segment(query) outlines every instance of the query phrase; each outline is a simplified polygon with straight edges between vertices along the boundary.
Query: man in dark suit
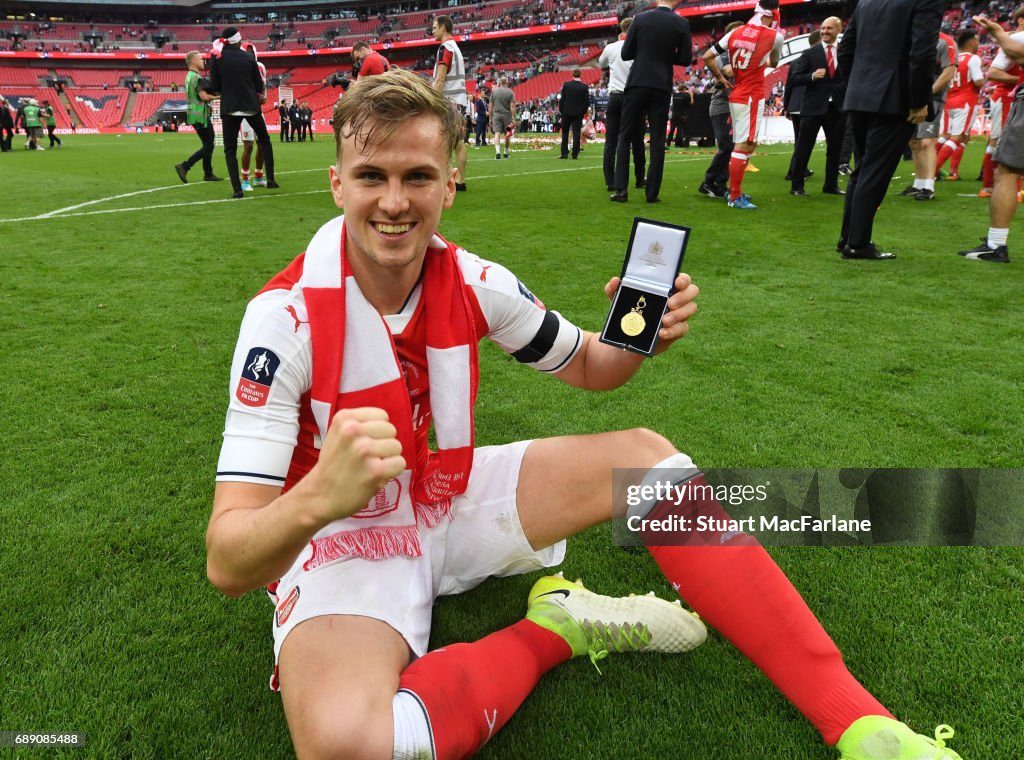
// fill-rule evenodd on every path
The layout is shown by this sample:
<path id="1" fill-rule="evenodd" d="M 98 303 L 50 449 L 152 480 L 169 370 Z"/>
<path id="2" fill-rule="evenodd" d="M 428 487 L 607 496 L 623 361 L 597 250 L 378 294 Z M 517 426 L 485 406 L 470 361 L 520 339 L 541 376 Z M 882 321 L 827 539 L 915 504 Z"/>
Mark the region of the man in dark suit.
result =
<path id="1" fill-rule="evenodd" d="M 589 109 L 590 103 L 590 95 L 588 86 L 581 81 L 581 70 L 577 68 L 572 71 L 573 78 L 563 84 L 559 99 L 559 108 L 561 119 L 561 148 L 560 159 L 567 159 L 569 155 L 568 141 L 570 129 L 572 133 L 572 158 L 577 160 L 580 149 L 580 142 L 582 122 Z"/>
<path id="2" fill-rule="evenodd" d="M 841 146 L 845 124 L 842 102 L 845 88 L 836 61 L 836 39 L 841 29 L 841 20 L 831 16 L 822 23 L 820 34 L 821 41 L 804 52 L 791 68 L 789 81 L 804 88 L 801 107 L 799 132 L 791 172 L 791 195 L 807 196 L 804 186 L 807 167 L 819 130 L 824 128 L 826 143 L 826 163 L 823 190 L 826 194 L 842 195 L 838 182 Z"/>
<path id="3" fill-rule="evenodd" d="M 225 157 L 230 178 L 234 191 L 233 197 L 237 199 L 243 198 L 237 156 L 238 135 L 242 121 L 246 120 L 254 131 L 263 156 L 268 188 L 277 188 L 274 172 L 273 148 L 261 110 L 261 104 L 266 101 L 266 88 L 254 54 L 241 49 L 241 35 L 234 27 L 228 27 L 223 33 L 224 44 L 220 56 L 212 58 L 210 69 L 211 90 L 221 93 L 221 114 Z"/>
<path id="4" fill-rule="evenodd" d="M 789 168 L 785 180 L 791 181 L 793 168 L 795 161 L 800 128 L 800 116 L 802 108 L 803 97 L 806 86 L 796 84 L 793 80 L 793 75 L 795 68 L 795 63 L 790 65 L 785 84 L 783 100 L 783 113 L 791 122 L 794 137 L 793 141 L 794 147 Z M 814 30 L 808 36 L 808 44 L 811 48 L 820 42 L 820 30 Z"/>
<path id="5" fill-rule="evenodd" d="M 291 131 L 289 141 L 296 141 L 296 137 L 300 137 L 301 123 L 301 113 L 297 102 L 294 98 L 288 112 Z"/>
<path id="6" fill-rule="evenodd" d="M 643 133 L 645 115 L 650 125 L 651 153 L 646 182 L 646 199 L 648 203 L 658 202 L 663 173 L 666 131 L 672 87 L 674 65 L 690 65 L 692 58 L 692 46 L 689 21 L 674 13 L 674 0 L 659 0 L 652 10 L 638 14 L 629 29 L 621 53 L 622 59 L 634 61 L 628 77 L 624 94 L 622 120 L 617 147 L 613 202 L 628 201 L 627 190 L 630 146 L 637 133 Z"/>
<path id="7" fill-rule="evenodd" d="M 289 113 L 287 103 L 287 101 L 282 100 L 278 109 L 280 121 L 280 141 L 285 142 L 289 141 Z"/>
<path id="8" fill-rule="evenodd" d="M 929 118 L 935 52 L 944 5 L 940 0 L 860 0 L 838 49 L 838 62 L 846 88 L 844 105 L 852 124 L 856 165 L 848 186 L 838 249 L 848 259 L 892 259 L 894 254 L 880 251 L 871 240 L 874 217 L 916 124 Z"/>

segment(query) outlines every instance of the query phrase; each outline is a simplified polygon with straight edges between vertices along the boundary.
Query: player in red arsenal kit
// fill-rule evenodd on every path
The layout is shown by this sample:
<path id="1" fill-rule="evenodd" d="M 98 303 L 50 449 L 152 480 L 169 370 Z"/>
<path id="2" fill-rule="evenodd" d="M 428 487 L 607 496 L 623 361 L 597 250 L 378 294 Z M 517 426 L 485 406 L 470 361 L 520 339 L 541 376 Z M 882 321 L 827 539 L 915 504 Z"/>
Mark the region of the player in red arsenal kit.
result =
<path id="1" fill-rule="evenodd" d="M 735 144 L 729 164 L 730 187 L 729 206 L 734 208 L 751 209 L 757 208 L 742 191 L 742 183 L 749 159 L 756 147 L 758 124 L 764 109 L 765 95 L 764 79 L 767 68 L 777 66 L 784 38 L 774 27 L 778 7 L 777 0 L 766 0 L 757 6 L 755 17 L 748 23 L 731 31 L 704 53 L 704 61 L 720 84 L 727 89 Z M 735 83 L 729 81 L 722 73 L 717 60 L 722 53 L 727 53 L 734 73 Z"/>
<path id="2" fill-rule="evenodd" d="M 670 496 L 652 496 L 637 506 L 637 518 L 707 520 L 713 527 L 671 545 L 650 545 L 650 555 L 682 598 L 757 665 L 845 760 L 878 760 L 895 757 L 958 760 L 897 720 L 849 674 L 838 649 L 778 566 L 752 536 L 736 530 L 690 458 L 653 430 L 636 429 L 475 447 L 474 408 L 479 382 L 478 341 L 486 336 L 519 362 L 582 389 L 609 390 L 622 386 L 641 368 L 645 358 L 607 344 L 541 303 L 511 272 L 441 238 L 436 228 L 457 195 L 451 157 L 463 121 L 442 95 L 410 71 L 395 70 L 355 82 L 333 111 L 338 160 L 330 169 L 331 196 L 344 215 L 325 222 L 303 253 L 249 303 L 231 369 L 231 393 L 207 543 L 208 577 L 232 597 L 272 585 L 275 676 L 298 758 L 355 757 L 448 760 L 472 756 L 505 724 L 547 671 L 572 657 L 632 651 L 684 652 L 704 642 L 705 624 L 681 606 L 649 596 L 607 598 L 556 576 L 539 579 L 528 596 L 526 617 L 483 638 L 428 651 L 432 608 L 437 596 L 464 592 L 492 576 L 514 575 L 559 564 L 569 536 L 612 519 L 614 469 L 637 469 L 644 484 L 673 485 Z M 686 334 L 698 291 L 686 274 L 679 274 L 665 316 L 646 315 L 662 352 Z M 603 290 L 611 298 L 622 281 L 613 276 Z"/>
<path id="3" fill-rule="evenodd" d="M 977 114 L 980 91 L 985 82 L 980 57 L 976 54 L 979 44 L 977 34 L 971 30 L 965 30 L 957 36 L 957 67 L 948 91 L 945 112 L 945 128 L 938 141 L 938 153 L 936 165 L 936 173 L 941 170 L 946 161 L 950 161 L 950 180 L 959 180 L 959 164 Z"/>

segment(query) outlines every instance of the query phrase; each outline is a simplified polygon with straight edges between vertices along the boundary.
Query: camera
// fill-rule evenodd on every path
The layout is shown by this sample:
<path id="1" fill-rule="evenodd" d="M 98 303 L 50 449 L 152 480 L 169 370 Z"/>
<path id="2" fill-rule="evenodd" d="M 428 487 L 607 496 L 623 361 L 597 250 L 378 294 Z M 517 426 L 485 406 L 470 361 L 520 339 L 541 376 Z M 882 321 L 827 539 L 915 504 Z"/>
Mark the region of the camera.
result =
<path id="1" fill-rule="evenodd" d="M 351 84 L 351 80 L 342 73 L 334 73 L 329 77 L 328 82 L 331 87 L 340 87 L 346 92 Z"/>

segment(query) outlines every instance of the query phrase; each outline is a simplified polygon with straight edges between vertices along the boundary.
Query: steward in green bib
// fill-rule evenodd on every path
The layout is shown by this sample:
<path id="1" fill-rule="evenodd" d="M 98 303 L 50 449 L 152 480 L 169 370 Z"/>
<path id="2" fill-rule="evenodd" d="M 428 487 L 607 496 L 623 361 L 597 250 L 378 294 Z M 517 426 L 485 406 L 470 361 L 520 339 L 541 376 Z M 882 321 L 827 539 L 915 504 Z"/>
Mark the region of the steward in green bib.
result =
<path id="1" fill-rule="evenodd" d="M 58 148 L 62 147 L 62 141 L 55 134 L 55 130 L 57 125 L 54 110 L 48 100 L 44 100 L 43 103 L 42 115 L 45 120 L 50 149 L 56 146 Z"/>
<path id="2" fill-rule="evenodd" d="M 203 181 L 220 181 L 221 179 L 213 174 L 212 163 L 215 135 L 211 117 L 212 113 L 209 102 L 220 97 L 211 94 L 203 86 L 201 74 L 204 64 L 200 51 L 191 51 L 184 56 L 188 69 L 185 80 L 185 89 L 188 100 L 187 104 L 186 123 L 193 127 L 203 146 L 183 162 L 175 165 L 175 171 L 182 182 L 187 183 L 187 173 L 196 162 L 202 161 L 204 173 Z"/>
<path id="3" fill-rule="evenodd" d="M 27 149 L 36 150 L 40 148 L 38 141 L 42 133 L 42 125 L 40 117 L 40 109 L 37 103 L 34 99 L 30 99 L 24 107 L 24 124 L 28 138 Z"/>

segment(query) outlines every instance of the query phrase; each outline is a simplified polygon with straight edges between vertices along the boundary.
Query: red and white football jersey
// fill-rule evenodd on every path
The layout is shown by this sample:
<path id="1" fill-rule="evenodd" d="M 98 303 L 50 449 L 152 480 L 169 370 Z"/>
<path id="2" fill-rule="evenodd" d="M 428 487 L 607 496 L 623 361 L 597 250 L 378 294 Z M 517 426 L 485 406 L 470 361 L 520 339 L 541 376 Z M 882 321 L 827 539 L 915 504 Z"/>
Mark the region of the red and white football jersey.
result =
<path id="1" fill-rule="evenodd" d="M 760 25 L 746 24 L 733 30 L 727 34 L 713 46 L 717 53 L 727 52 L 734 73 L 735 85 L 729 92 L 729 101 L 738 103 L 762 100 L 765 96 L 764 87 L 765 70 L 769 66 L 773 51 L 781 53 L 783 38 L 781 34 L 773 29 Z"/>
<path id="2" fill-rule="evenodd" d="M 315 465 L 320 451 L 319 431 L 309 403 L 312 380 L 312 346 L 304 295 L 300 284 L 293 284 L 300 270 L 295 262 L 250 302 L 243 321 L 232 367 L 231 394 L 217 475 L 219 481 L 237 481 L 280 486 L 293 484 Z M 582 331 L 556 312 L 547 310 L 516 276 L 502 266 L 460 249 L 458 255 L 479 340 L 486 336 L 519 361 L 545 373 L 559 373 L 575 356 L 584 340 Z M 428 438 L 432 419 L 426 353 L 426 320 L 419 284 L 400 313 L 383 317 L 393 340 L 408 392 L 413 418 L 415 451 L 404 454 L 422 467 L 428 455 Z"/>
<path id="3" fill-rule="evenodd" d="M 963 52 L 958 55 L 957 66 L 948 91 L 947 104 L 947 109 L 963 108 L 968 106 L 972 107 L 978 104 L 980 88 L 974 82 L 984 79 L 980 57 L 972 53 Z"/>

